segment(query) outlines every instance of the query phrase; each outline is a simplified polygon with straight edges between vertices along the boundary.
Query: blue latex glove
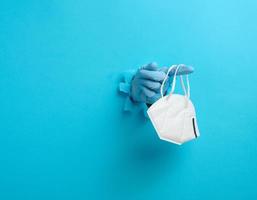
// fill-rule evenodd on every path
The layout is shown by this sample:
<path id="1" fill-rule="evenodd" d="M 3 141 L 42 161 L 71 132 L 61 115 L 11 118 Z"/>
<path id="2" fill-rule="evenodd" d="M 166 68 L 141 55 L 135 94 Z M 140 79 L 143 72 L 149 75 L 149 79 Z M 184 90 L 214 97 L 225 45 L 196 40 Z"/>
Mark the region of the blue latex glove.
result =
<path id="1" fill-rule="evenodd" d="M 158 67 L 156 63 L 151 63 L 149 64 L 144 66 L 138 69 L 131 83 L 131 99 L 136 102 L 142 102 L 148 104 L 152 104 L 156 101 L 161 97 L 160 90 L 161 85 L 163 81 L 168 70 L 168 67 Z M 178 75 L 191 74 L 194 70 L 191 66 L 181 65 L 180 69 L 178 71 Z M 166 93 L 169 87 L 169 81 L 167 81 L 164 87 L 164 94 Z M 169 76 L 172 77 L 174 75 L 176 68 L 175 68 L 170 72 Z"/>

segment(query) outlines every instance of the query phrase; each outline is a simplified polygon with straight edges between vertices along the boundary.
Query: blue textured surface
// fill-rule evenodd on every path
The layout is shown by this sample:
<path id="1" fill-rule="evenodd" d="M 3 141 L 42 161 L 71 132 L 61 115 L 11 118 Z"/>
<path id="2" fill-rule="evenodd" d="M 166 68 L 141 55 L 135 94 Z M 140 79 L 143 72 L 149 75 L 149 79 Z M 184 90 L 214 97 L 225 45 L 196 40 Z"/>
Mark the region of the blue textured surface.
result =
<path id="1" fill-rule="evenodd" d="M 257 199 L 257 193 L 257 96 L 256 92 L 257 66 L 256 51 L 257 45 L 256 0 L 178 1 L 159 0 L 95 1 L 74 0 L 16 1 L 0 1 L 0 193 L 0 200 L 91 199 L 181 199 Z M 150 61 L 156 61 L 163 65 L 178 63 L 192 64 L 195 68 L 195 73 L 191 77 L 193 100 L 197 109 L 199 127 L 202 135 L 200 139 L 180 147 L 159 140 L 150 123 L 139 115 L 122 114 L 122 108 L 124 99 L 117 94 L 118 76 L 122 72 Z"/>

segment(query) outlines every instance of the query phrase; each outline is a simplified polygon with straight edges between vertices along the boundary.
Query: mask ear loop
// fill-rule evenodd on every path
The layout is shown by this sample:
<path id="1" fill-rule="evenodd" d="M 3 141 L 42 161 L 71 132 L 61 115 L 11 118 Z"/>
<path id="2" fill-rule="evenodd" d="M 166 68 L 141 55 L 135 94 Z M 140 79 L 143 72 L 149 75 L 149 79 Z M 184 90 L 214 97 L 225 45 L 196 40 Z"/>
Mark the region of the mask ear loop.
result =
<path id="1" fill-rule="evenodd" d="M 185 106 L 188 107 L 188 105 L 190 97 L 190 85 L 188 75 L 186 75 L 187 89 L 188 90 L 186 90 L 183 77 L 181 75 L 180 78 L 181 84 L 184 92 L 185 94 L 186 103 Z"/>
<path id="2" fill-rule="evenodd" d="M 183 90 L 185 95 L 189 100 L 190 98 L 190 84 L 188 75 L 186 75 L 187 91 L 184 83 L 184 80 L 181 74 L 180 76 L 180 80 L 182 87 Z"/>
<path id="3" fill-rule="evenodd" d="M 176 82 L 176 78 L 178 71 L 180 67 L 180 65 L 177 65 L 176 68 L 173 78 L 171 91 L 169 95 L 170 96 L 174 93 Z"/>
<path id="4" fill-rule="evenodd" d="M 172 65 L 168 70 L 165 77 L 163 81 L 160 89 L 161 97 L 163 98 L 164 97 L 163 92 L 163 90 L 165 83 L 167 80 L 169 76 L 169 72 L 170 73 L 172 69 L 176 67 L 176 65 Z M 173 80 L 174 82 L 174 79 Z"/>

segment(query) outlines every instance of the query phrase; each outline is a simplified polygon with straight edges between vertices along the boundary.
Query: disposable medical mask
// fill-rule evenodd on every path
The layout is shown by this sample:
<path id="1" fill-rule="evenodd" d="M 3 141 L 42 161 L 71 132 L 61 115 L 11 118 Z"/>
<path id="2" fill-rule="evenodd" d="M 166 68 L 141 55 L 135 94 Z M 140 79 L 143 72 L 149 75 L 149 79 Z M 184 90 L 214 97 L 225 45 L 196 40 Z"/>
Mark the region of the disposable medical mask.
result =
<path id="1" fill-rule="evenodd" d="M 170 67 L 160 88 L 161 98 L 152 105 L 147 111 L 151 121 L 160 139 L 164 140 L 180 145 L 188 141 L 196 138 L 200 136 L 197 124 L 195 109 L 193 104 L 190 98 L 190 85 L 188 75 L 186 75 L 187 91 L 184 82 L 183 78 L 180 74 L 180 80 L 184 95 L 178 94 L 174 94 L 176 83 L 176 78 L 180 65 L 174 65 Z M 170 71 L 175 68 L 176 67 L 175 73 L 173 78 L 171 90 L 170 94 L 164 96 L 163 91 L 164 85 L 167 80 L 169 76 Z"/>

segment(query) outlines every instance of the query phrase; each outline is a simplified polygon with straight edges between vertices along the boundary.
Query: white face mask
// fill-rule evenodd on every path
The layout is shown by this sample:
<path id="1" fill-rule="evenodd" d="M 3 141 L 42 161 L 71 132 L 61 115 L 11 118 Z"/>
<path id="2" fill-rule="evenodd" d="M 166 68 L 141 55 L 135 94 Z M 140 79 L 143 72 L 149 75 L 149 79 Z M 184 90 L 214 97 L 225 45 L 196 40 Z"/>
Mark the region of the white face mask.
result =
<path id="1" fill-rule="evenodd" d="M 174 76 L 171 91 L 169 95 L 163 96 L 163 88 L 166 81 L 170 72 L 177 65 L 172 65 L 169 69 L 163 82 L 161 88 L 161 98 L 152 105 L 147 111 L 148 114 L 153 125 L 157 132 L 159 137 L 164 140 L 180 145 L 185 142 L 196 138 L 200 136 L 197 124 L 195 111 L 194 106 L 190 99 L 190 87 L 189 82 L 188 75 L 186 75 L 187 85 L 187 92 L 181 75 L 180 78 L 181 84 L 185 95 L 175 94 L 174 93 L 176 82 L 176 76 L 179 69 L 180 65 L 177 66 Z"/>

